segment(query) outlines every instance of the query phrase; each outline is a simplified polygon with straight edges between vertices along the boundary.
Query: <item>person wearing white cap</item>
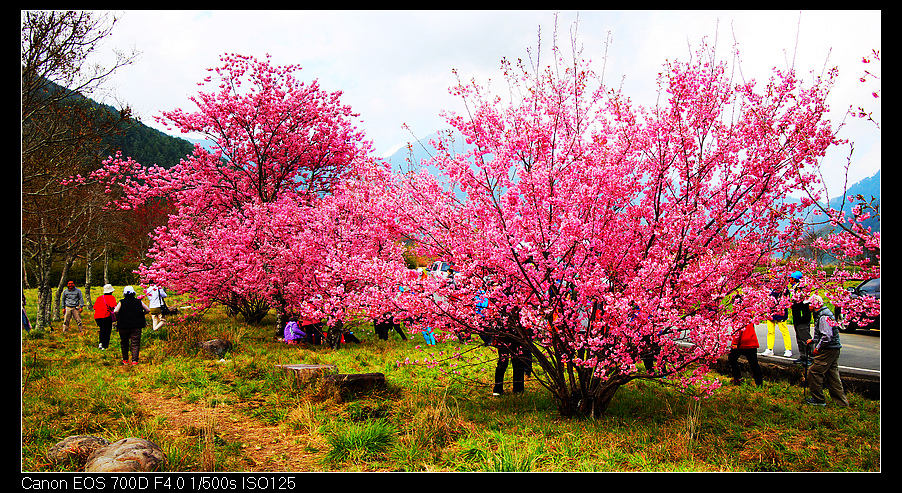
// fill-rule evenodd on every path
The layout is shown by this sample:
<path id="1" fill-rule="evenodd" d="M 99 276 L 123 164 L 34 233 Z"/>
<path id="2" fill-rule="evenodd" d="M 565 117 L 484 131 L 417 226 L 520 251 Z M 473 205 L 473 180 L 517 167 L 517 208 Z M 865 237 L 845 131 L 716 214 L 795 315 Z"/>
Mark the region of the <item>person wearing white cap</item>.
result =
<path id="1" fill-rule="evenodd" d="M 112 329 L 112 325 L 115 320 L 114 311 L 117 304 L 117 301 L 113 295 L 114 289 L 112 285 L 108 284 L 103 286 L 103 295 L 97 298 L 93 306 L 95 323 L 98 325 L 99 333 L 99 349 L 106 350 L 109 346 L 110 337 Z"/>
<path id="2" fill-rule="evenodd" d="M 114 310 L 116 315 L 122 353 L 122 364 L 138 365 L 141 333 L 146 324 L 145 315 L 151 311 L 144 303 L 136 298 L 136 292 L 132 286 L 126 286 L 123 290 L 124 296 Z M 131 360 L 129 363 L 129 350 L 131 350 Z"/>
<path id="3" fill-rule="evenodd" d="M 826 379 L 826 386 L 836 406 L 848 407 L 849 402 L 843 388 L 838 368 L 841 345 L 839 337 L 838 323 L 830 309 L 824 305 L 823 299 L 815 293 L 806 300 L 811 308 L 815 325 L 813 340 L 806 341 L 813 347 L 813 361 L 808 370 L 807 378 L 811 397 L 804 400 L 807 404 L 822 406 L 826 405 L 823 389 Z"/>

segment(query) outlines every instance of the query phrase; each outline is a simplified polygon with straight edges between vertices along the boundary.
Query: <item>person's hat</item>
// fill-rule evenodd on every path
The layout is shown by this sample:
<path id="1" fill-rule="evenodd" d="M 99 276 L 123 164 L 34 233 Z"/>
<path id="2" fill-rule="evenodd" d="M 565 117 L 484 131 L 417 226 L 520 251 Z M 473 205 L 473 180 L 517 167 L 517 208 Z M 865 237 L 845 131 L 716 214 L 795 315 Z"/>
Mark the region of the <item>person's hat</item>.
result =
<path id="1" fill-rule="evenodd" d="M 114 289 L 112 285 L 110 284 L 105 284 L 103 287 L 103 294 L 110 294 L 114 292 Z"/>
<path id="2" fill-rule="evenodd" d="M 809 297 L 809 298 L 805 300 L 805 303 L 808 304 L 816 306 L 823 306 L 824 302 L 820 295 L 814 294 Z"/>
<path id="3" fill-rule="evenodd" d="M 802 279 L 803 275 L 800 271 L 795 271 L 789 276 L 793 278 L 793 279 L 800 280 Z"/>
<path id="4" fill-rule="evenodd" d="M 123 294 L 136 294 L 136 293 L 133 287 L 129 285 L 129 286 L 124 287 L 123 292 Z"/>

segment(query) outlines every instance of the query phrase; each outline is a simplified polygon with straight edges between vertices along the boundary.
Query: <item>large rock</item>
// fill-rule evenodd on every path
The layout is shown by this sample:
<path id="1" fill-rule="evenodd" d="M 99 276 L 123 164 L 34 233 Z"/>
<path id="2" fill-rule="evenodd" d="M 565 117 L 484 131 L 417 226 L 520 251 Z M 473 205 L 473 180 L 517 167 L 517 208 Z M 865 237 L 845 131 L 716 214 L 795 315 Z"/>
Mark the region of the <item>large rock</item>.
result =
<path id="1" fill-rule="evenodd" d="M 87 435 L 68 436 L 53 446 L 46 455 L 51 462 L 56 464 L 65 463 L 71 460 L 76 462 L 81 465 L 85 464 L 91 454 L 98 449 L 108 446 L 110 442 L 104 438 Z"/>
<path id="2" fill-rule="evenodd" d="M 232 349 L 232 344 L 230 341 L 218 339 L 197 343 L 198 347 L 202 348 L 207 355 L 218 358 L 222 358 L 226 352 Z"/>
<path id="3" fill-rule="evenodd" d="M 96 450 L 89 457 L 85 466 L 85 472 L 147 472 L 159 470 L 166 463 L 166 455 L 158 445 L 142 438 L 128 437 Z"/>

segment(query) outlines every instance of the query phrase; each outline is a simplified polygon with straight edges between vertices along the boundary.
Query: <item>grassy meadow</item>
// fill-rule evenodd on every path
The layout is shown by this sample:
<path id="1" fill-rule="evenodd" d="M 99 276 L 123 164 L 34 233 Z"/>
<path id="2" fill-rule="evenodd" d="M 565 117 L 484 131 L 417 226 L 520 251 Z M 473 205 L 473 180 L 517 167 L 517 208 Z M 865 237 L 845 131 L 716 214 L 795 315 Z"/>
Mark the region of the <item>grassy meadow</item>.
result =
<path id="1" fill-rule="evenodd" d="M 215 307 L 197 318 L 176 317 L 158 331 L 143 330 L 140 365 L 122 366 L 118 335 L 114 329 L 109 350 L 99 351 L 96 325 L 88 308 L 83 313 L 86 333 L 60 333 L 61 322 L 54 323 L 54 331 L 21 332 L 21 471 L 80 471 L 80 463 L 52 464 L 44 455 L 55 443 L 70 435 L 96 435 L 112 442 L 132 435 L 156 442 L 168 456 L 165 471 L 585 471 L 880 471 L 880 402 L 850 394 L 851 408 L 804 406 L 805 388 L 767 380 L 763 387 L 729 385 L 729 377 L 711 374 L 726 383 L 714 396 L 699 403 L 666 386 L 636 381 L 619 390 L 604 418 L 596 419 L 561 419 L 548 392 L 534 380 L 527 380 L 525 394 L 491 396 L 494 349 L 452 340 L 427 347 L 419 334 L 410 334 L 405 342 L 392 332 L 387 341 L 379 341 L 367 321 L 352 327 L 361 344 L 346 344 L 336 351 L 324 346 L 292 346 L 277 342 L 272 314 L 259 326 L 248 326 Z M 340 373 L 384 373 L 388 386 L 370 392 L 354 394 L 296 381 L 277 365 L 296 363 L 336 365 Z M 232 341 L 234 348 L 220 359 L 207 357 L 195 344 L 215 337 Z M 28 314 L 33 321 L 37 293 L 26 290 Z M 178 295 L 169 298 L 169 306 L 178 306 Z"/>

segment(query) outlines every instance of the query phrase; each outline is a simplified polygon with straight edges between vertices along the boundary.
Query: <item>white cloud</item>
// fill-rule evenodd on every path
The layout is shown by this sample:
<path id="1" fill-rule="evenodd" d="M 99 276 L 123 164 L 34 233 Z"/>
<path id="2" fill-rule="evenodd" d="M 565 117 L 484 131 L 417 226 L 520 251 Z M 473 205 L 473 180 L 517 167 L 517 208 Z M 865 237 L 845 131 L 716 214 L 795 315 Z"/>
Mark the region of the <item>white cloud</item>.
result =
<path id="1" fill-rule="evenodd" d="M 195 109 L 188 97 L 196 95 L 207 68 L 219 65 L 219 55 L 228 52 L 264 57 L 268 52 L 276 65 L 299 64 L 301 80 L 318 79 L 325 91 L 343 90 L 343 101 L 360 113 L 367 136 L 374 140 L 376 154 L 383 154 L 413 137 L 400 126 L 406 122 L 419 138 L 447 126 L 439 115 L 444 109 L 459 109 L 459 102 L 449 96 L 447 90 L 454 82 L 451 70 L 457 68 L 463 80 L 500 81 L 500 58 L 527 59 L 527 48 L 535 46 L 540 24 L 545 57 L 552 40 L 554 12 L 548 11 L 250 11 L 124 11 L 111 42 L 119 46 L 133 45 L 144 54 L 138 62 L 117 72 L 112 81 L 120 98 L 130 104 L 147 124 L 159 128 L 151 118 L 174 108 Z M 608 31 L 612 39 L 605 71 L 605 82 L 616 86 L 625 75 L 624 91 L 636 100 L 652 104 L 655 91 L 655 77 L 666 59 L 683 58 L 706 36 L 709 43 L 717 42 L 719 56 L 727 58 L 735 37 L 742 56 L 743 75 L 764 81 L 771 67 L 783 68 L 795 53 L 795 64 L 800 73 L 820 72 L 829 52 L 829 64 L 840 67 L 840 81 L 831 95 L 831 107 L 840 112 L 852 104 L 873 104 L 879 117 L 879 100 L 874 101 L 858 79 L 863 72 L 860 60 L 873 48 L 880 49 L 880 11 L 803 11 L 799 20 L 799 11 L 579 11 L 579 39 L 586 57 L 601 65 Z M 577 12 L 567 10 L 559 15 L 559 42 L 566 46 Z M 876 139 L 879 157 L 879 133 L 857 123 L 847 128 L 859 139 Z M 880 162 L 868 159 L 865 176 L 871 176 Z"/>

